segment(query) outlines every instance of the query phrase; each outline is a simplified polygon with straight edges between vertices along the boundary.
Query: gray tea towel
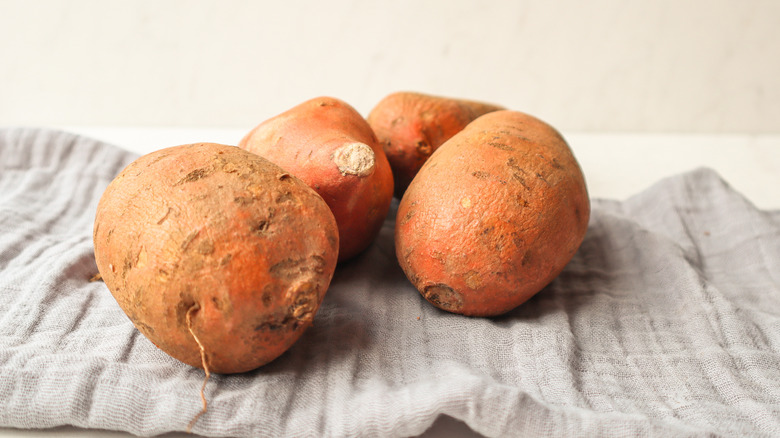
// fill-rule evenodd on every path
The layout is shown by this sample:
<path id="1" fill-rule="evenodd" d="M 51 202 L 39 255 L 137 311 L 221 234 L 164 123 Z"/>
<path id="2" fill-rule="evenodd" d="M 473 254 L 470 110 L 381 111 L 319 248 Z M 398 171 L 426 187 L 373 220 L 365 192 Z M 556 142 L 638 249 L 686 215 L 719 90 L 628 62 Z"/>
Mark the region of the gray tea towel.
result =
<path id="1" fill-rule="evenodd" d="M 214 375 L 205 387 L 210 409 L 194 424 L 193 432 L 207 436 L 283 437 L 408 436 L 423 433 L 441 414 L 456 418 L 484 436 L 767 436 L 780 436 L 780 212 L 759 211 L 711 170 L 701 169 L 664 180 L 623 202 L 595 199 L 586 241 L 561 275 L 530 301 L 502 317 L 472 318 L 442 312 L 427 303 L 405 278 L 394 257 L 392 210 L 377 241 L 365 254 L 339 267 L 312 328 L 283 356 L 256 371 L 238 375 Z M 136 331 L 102 282 L 88 281 L 96 273 L 91 236 L 95 206 L 107 183 L 136 156 L 106 144 L 65 133 L 31 129 L 0 130 L 0 427 L 47 428 L 61 425 L 125 431 L 144 436 L 184 430 L 201 408 L 199 392 L 204 373 L 169 357 Z"/>

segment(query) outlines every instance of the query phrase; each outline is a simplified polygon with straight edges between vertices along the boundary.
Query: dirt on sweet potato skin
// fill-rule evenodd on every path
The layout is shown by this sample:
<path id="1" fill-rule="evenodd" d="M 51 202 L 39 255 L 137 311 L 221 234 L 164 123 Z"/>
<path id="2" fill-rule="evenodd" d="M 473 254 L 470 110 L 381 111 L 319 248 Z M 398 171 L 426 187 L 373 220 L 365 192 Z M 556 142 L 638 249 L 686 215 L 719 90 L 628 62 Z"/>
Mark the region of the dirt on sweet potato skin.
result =
<path id="1" fill-rule="evenodd" d="M 333 276 L 338 252 L 338 232 L 334 217 L 323 200 L 304 183 L 268 161 L 233 146 L 201 143 L 163 149 L 141 157 L 129 165 L 110 183 L 98 204 L 93 234 L 96 262 L 103 280 L 123 310 L 139 330 L 163 351 L 187 364 L 202 368 L 200 349 L 192 334 L 203 344 L 209 369 L 217 373 L 234 373 L 252 370 L 273 360 L 289 348 L 312 322 Z"/>
<path id="2" fill-rule="evenodd" d="M 427 300 L 441 309 L 470 316 L 492 316 L 504 313 L 520 305 L 542 289 L 560 273 L 582 243 L 588 226 L 590 205 L 584 176 L 571 150 L 563 138 L 553 127 L 527 114 L 503 110 L 483 115 L 442 145 L 429 159 L 409 186 L 399 204 L 395 233 L 396 256 L 407 277 Z"/>
<path id="3" fill-rule="evenodd" d="M 438 147 L 478 117 L 489 112 L 505 109 L 502 106 L 471 100 L 432 95 L 414 92 L 400 91 L 388 95 L 376 104 L 367 117 L 367 121 L 376 134 L 391 166 L 394 178 L 394 194 L 399 199 L 424 163 Z"/>

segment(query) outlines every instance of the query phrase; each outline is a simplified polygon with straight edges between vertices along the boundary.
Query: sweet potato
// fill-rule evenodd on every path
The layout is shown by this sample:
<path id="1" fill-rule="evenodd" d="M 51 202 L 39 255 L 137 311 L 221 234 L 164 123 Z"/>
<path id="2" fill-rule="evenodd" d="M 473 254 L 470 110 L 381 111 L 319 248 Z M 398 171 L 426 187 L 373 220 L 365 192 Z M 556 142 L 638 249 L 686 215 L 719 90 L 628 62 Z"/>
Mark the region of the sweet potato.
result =
<path id="1" fill-rule="evenodd" d="M 399 205 L 395 233 L 396 254 L 402 269 L 413 284 L 430 303 L 444 310 L 469 316 L 491 316 L 505 313 L 529 299 L 557 276 L 575 253 L 584 238 L 590 214 L 590 204 L 583 174 L 567 143 L 555 129 L 530 115 L 512 111 L 497 111 L 481 116 L 445 143 L 430 157 L 408 188 Z"/>
<path id="2" fill-rule="evenodd" d="M 94 226 L 94 251 L 100 274 L 116 300 L 141 333 L 168 354 L 185 363 L 221 374 L 249 371 L 269 362 L 291 347 L 311 323 L 326 292 L 335 269 L 338 247 L 338 234 L 334 217 L 320 196 L 301 181 L 267 160 L 233 146 L 202 143 L 166 148 L 144 156 L 129 165 L 109 185 L 99 201 Z"/>
<path id="3" fill-rule="evenodd" d="M 376 134 L 390 163 L 394 178 L 394 195 L 400 199 L 409 184 L 424 163 L 439 146 L 479 116 L 504 108 L 499 106 L 480 102 L 408 92 L 396 92 L 385 97 L 372 109 L 366 119 Z"/>
<path id="4" fill-rule="evenodd" d="M 388 212 L 392 200 L 393 178 L 389 164 L 370 127 L 362 116 L 352 107 L 341 100 L 329 97 L 319 97 L 305 102 L 261 123 L 244 136 L 239 143 L 240 147 L 270 160 L 305 182 L 321 195 L 331 209 L 337 221 L 340 236 L 339 261 L 347 260 L 366 249 L 375 239 Z"/>

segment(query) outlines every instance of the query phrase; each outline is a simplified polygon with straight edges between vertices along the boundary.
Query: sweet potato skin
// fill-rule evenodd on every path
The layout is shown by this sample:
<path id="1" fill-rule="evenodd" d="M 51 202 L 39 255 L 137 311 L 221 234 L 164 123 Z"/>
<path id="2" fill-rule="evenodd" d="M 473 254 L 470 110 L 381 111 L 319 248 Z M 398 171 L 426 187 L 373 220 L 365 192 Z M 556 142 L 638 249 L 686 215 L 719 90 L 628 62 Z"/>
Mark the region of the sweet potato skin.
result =
<path id="1" fill-rule="evenodd" d="M 309 326 L 325 294 L 337 263 L 338 233 L 333 216 L 321 198 L 305 184 L 269 161 L 233 146 L 204 143 L 166 148 L 141 157 L 122 171 L 108 186 L 98 204 L 93 236 L 96 262 L 103 279 L 118 303 L 141 333 L 172 357 L 195 367 L 203 367 L 194 333 L 205 348 L 207 368 L 216 373 L 234 373 L 252 370 L 273 360 L 289 348 Z"/>
<path id="2" fill-rule="evenodd" d="M 408 188 L 399 205 L 395 233 L 396 255 L 402 268 L 411 282 L 429 302 L 446 311 L 473 316 L 492 316 L 504 313 L 518 306 L 538 292 L 558 275 L 578 249 L 586 233 L 590 212 L 590 206 L 585 180 L 577 161 L 562 136 L 551 126 L 529 115 L 513 111 L 496 111 L 481 116 L 439 148 L 425 164 Z"/>
<path id="3" fill-rule="evenodd" d="M 394 195 L 400 199 L 411 181 L 425 162 L 438 147 L 478 117 L 489 112 L 505 109 L 500 106 L 476 101 L 410 92 L 396 92 L 385 97 L 373 108 L 367 117 L 367 121 L 375 133 L 386 154 L 394 176 Z"/>
<path id="4" fill-rule="evenodd" d="M 350 259 L 364 250 L 374 241 L 389 210 L 392 199 L 393 178 L 389 163 L 371 128 L 363 117 L 351 106 L 342 100 L 325 96 L 309 100 L 263 122 L 250 131 L 239 143 L 239 147 L 264 157 L 298 177 L 319 193 L 331 209 L 338 224 L 340 236 L 339 261 Z"/>

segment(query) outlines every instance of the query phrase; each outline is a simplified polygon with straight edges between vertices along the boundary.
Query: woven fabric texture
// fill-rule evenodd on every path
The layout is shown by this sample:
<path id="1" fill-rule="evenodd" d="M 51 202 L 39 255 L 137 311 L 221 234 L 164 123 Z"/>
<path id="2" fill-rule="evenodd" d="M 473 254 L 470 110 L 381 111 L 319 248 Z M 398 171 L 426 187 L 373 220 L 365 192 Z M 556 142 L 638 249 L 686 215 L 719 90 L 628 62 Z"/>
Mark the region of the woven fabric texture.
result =
<path id="1" fill-rule="evenodd" d="M 393 244 L 394 206 L 375 244 L 357 259 L 339 266 L 314 324 L 286 354 L 256 371 L 237 375 L 213 375 L 205 388 L 210 410 L 196 422 L 192 431 L 203 436 L 407 436 L 422 434 L 440 415 L 452 416 L 484 436 L 780 436 L 780 212 L 760 211 L 711 170 L 699 169 L 660 181 L 625 201 L 593 199 L 590 225 L 584 243 L 561 275 L 530 301 L 500 318 L 469 318 L 440 311 L 427 303 L 406 279 L 395 258 Z M 36 129 L 0 130 L 0 427 L 45 428 L 66 425 L 151 435 L 184 430 L 201 408 L 199 392 L 205 374 L 171 358 L 138 333 L 102 282 L 88 281 L 96 272 L 91 233 L 97 201 L 108 182 L 136 156 L 107 144 L 62 132 Z"/>

